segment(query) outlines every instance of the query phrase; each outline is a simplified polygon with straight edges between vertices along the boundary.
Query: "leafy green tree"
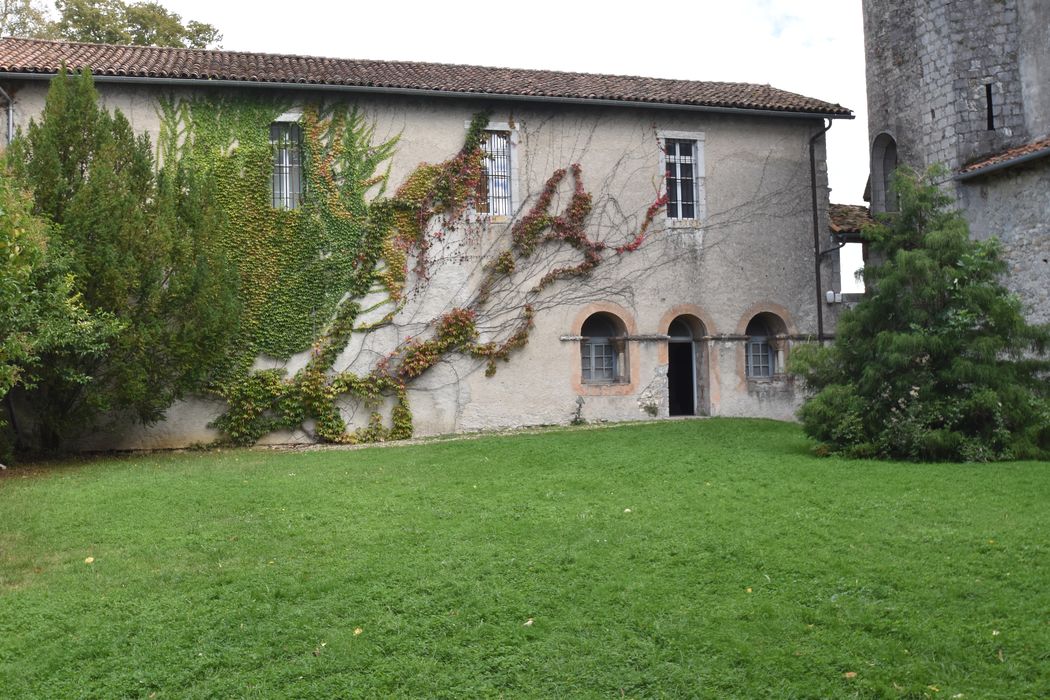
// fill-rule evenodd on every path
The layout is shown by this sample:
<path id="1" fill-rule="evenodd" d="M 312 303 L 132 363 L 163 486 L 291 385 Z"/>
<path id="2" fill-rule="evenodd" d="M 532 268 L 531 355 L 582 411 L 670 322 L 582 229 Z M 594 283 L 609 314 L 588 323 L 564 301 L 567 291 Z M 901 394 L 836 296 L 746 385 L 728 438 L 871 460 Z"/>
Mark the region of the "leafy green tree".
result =
<path id="1" fill-rule="evenodd" d="M 52 19 L 45 5 L 37 0 L 0 0 L 0 35 L 55 39 L 96 43 L 126 44 L 191 48 L 216 48 L 223 37 L 213 25 L 192 20 L 183 22 L 181 16 L 168 10 L 157 2 L 138 2 L 129 4 L 121 0 L 57 0 L 58 19 Z"/>
<path id="2" fill-rule="evenodd" d="M 107 350 L 109 342 L 122 328 L 110 314 L 87 312 L 73 288 L 73 281 L 61 259 L 48 249 L 48 226 L 44 220 L 32 215 L 32 200 L 19 188 L 6 172 L 0 179 L 0 398 L 6 399 L 8 413 L 12 412 L 8 394 L 15 387 L 34 388 L 40 372 L 42 356 L 59 351 L 96 359 Z M 87 376 L 70 367 L 65 380 L 73 385 L 90 380 Z M 7 453 L 6 440 L 0 440 L 0 452 Z M 5 418 L 0 413 L 0 428 L 7 427 Z"/>
<path id="3" fill-rule="evenodd" d="M 805 431 L 830 451 L 850 455 L 917 460 L 980 460 L 1050 457 L 1050 362 L 1046 357 L 1050 328 L 1026 324 L 1019 300 L 999 283 L 1005 268 L 997 240 L 973 241 L 962 215 L 947 208 L 951 201 L 933 182 L 944 174 L 934 169 L 923 179 L 901 168 L 894 183 L 900 198 L 900 212 L 864 232 L 873 251 L 883 262 L 864 268 L 867 295 L 856 307 L 842 315 L 832 347 L 804 347 L 794 354 L 793 369 L 814 393 L 799 410 Z"/>
<path id="4" fill-rule="evenodd" d="M 0 0 L 0 36 L 13 36 L 46 38 L 50 36 L 49 23 L 47 11 L 43 4 L 37 0 Z"/>
<path id="5" fill-rule="evenodd" d="M 121 0 L 56 0 L 59 17 L 50 27 L 51 34 L 70 41 L 198 48 L 215 47 L 222 39 L 216 27 L 192 20 L 184 24 L 181 17 L 155 2 L 126 3 Z"/>
<path id="6" fill-rule="evenodd" d="M 237 330 L 239 314 L 235 278 L 212 238 L 218 228 L 210 183 L 173 161 L 156 170 L 149 137 L 136 135 L 120 111 L 111 113 L 101 108 L 89 73 L 70 78 L 63 69 L 52 82 L 40 122 L 31 122 L 26 135 L 11 146 L 11 163 L 34 197 L 36 212 L 53 221 L 52 245 L 67 259 L 74 289 L 88 312 L 111 315 L 123 326 L 100 358 L 59 349 L 46 354 L 34 389 L 27 394 L 43 447 L 52 448 L 106 417 L 132 416 L 145 423 L 156 421 L 173 401 L 207 385 L 212 370 L 223 363 Z M 91 379 L 86 382 L 69 381 L 77 374 Z"/>

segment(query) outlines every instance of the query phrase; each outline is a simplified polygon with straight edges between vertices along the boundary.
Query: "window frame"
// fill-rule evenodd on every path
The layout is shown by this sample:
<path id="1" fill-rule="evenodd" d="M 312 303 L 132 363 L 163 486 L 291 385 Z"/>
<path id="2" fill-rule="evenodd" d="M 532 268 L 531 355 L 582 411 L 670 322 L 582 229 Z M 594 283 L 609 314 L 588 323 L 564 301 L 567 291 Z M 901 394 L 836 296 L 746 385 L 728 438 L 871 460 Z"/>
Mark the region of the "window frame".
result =
<path id="1" fill-rule="evenodd" d="M 270 182 L 271 208 L 286 211 L 298 209 L 302 203 L 305 186 L 303 163 L 303 131 L 300 112 L 286 112 L 273 120 L 269 125 L 270 133 L 269 137 L 273 158 Z M 284 129 L 275 140 L 274 129 Z M 293 182 L 298 184 L 297 190 L 293 188 Z M 294 129 L 295 139 L 291 138 Z"/>
<path id="2" fill-rule="evenodd" d="M 628 334 L 621 319 L 608 312 L 595 312 L 586 318 L 581 327 L 580 360 L 580 385 L 621 385 L 630 383 L 629 360 L 627 356 L 627 346 Z M 584 333 L 584 328 L 594 315 L 599 317 L 608 324 L 610 335 L 599 335 L 589 336 Z M 596 376 L 597 371 L 603 372 L 601 376 Z"/>
<path id="3" fill-rule="evenodd" d="M 609 384 L 617 382 L 620 368 L 612 337 L 595 337 L 585 339 L 582 344 L 581 361 L 581 382 L 588 384 Z M 602 373 L 599 377 L 598 372 Z"/>
<path id="4" fill-rule="evenodd" d="M 677 162 L 677 158 L 670 160 L 667 151 L 667 145 L 669 141 L 692 143 L 693 187 L 693 197 L 694 211 L 692 217 L 681 217 L 681 199 L 677 200 L 678 207 L 677 216 L 668 211 L 672 204 L 670 198 L 663 212 L 665 220 L 670 227 L 698 228 L 706 218 L 706 190 L 705 185 L 706 173 L 704 152 L 706 137 L 704 132 L 690 131 L 657 130 L 660 154 L 659 170 L 664 193 L 670 195 L 669 187 L 670 179 L 667 172 L 669 164 Z M 681 177 L 675 179 L 680 181 Z"/>
<path id="5" fill-rule="evenodd" d="M 490 134 L 506 133 L 506 170 L 507 190 L 505 206 L 497 207 L 506 211 L 494 212 L 493 188 L 491 184 L 492 177 L 488 175 L 486 169 L 485 190 L 487 200 L 484 212 L 475 202 L 475 213 L 492 221 L 508 221 L 514 216 L 515 208 L 520 201 L 518 189 L 519 177 L 519 167 L 517 155 L 517 149 L 519 142 L 519 127 L 518 123 L 502 122 L 489 122 L 484 129 L 487 144 Z M 464 124 L 465 129 L 469 129 L 471 122 L 467 120 Z"/>
<path id="6" fill-rule="evenodd" d="M 750 381 L 775 381 L 781 377 L 786 360 L 788 330 L 787 323 L 777 311 L 761 310 L 751 315 L 742 332 L 745 337 L 744 348 L 744 377 Z"/>
<path id="7" fill-rule="evenodd" d="M 746 353 L 746 375 L 748 379 L 765 380 L 772 380 L 777 372 L 777 353 L 768 336 L 750 336 L 747 342 Z M 756 363 L 756 359 L 764 359 L 764 362 Z M 757 373 L 758 369 L 763 369 L 765 373 Z"/>

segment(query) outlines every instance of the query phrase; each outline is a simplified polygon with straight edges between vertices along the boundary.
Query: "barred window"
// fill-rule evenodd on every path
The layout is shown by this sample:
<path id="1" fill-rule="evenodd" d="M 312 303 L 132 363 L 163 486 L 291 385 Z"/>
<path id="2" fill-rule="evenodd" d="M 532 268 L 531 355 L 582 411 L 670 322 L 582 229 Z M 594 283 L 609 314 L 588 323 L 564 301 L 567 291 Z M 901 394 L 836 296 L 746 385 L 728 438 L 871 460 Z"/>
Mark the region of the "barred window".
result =
<path id="1" fill-rule="evenodd" d="M 697 142 L 692 140 L 668 138 L 664 140 L 665 164 L 666 168 L 667 216 L 671 219 L 697 219 L 697 201 L 698 197 L 697 186 Z"/>
<path id="2" fill-rule="evenodd" d="M 498 216 L 509 216 L 511 212 L 511 144 L 510 131 L 487 131 L 482 146 L 484 154 L 483 168 L 484 173 L 480 183 L 476 206 L 477 211 Z"/>
<path id="3" fill-rule="evenodd" d="M 273 170 L 271 183 L 272 197 L 272 206 L 277 209 L 297 209 L 301 200 L 303 189 L 301 145 L 301 128 L 298 123 L 288 122 L 276 122 L 270 125 L 270 140 L 273 152 Z"/>

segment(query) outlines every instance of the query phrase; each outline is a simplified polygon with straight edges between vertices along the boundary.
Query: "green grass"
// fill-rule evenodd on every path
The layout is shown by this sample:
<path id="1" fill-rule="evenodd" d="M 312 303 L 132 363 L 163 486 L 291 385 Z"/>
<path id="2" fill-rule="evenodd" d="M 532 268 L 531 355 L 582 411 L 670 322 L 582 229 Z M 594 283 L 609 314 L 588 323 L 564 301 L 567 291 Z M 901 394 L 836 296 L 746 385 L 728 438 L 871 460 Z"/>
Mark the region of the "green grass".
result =
<path id="1" fill-rule="evenodd" d="M 1050 698 L 1050 464 L 918 465 L 814 458 L 796 426 L 757 420 L 706 420 L 496 437 L 406 447 L 301 452 L 233 451 L 113 459 L 8 473 L 0 481 L 0 691 L 4 698 L 127 697 L 797 697 Z"/>

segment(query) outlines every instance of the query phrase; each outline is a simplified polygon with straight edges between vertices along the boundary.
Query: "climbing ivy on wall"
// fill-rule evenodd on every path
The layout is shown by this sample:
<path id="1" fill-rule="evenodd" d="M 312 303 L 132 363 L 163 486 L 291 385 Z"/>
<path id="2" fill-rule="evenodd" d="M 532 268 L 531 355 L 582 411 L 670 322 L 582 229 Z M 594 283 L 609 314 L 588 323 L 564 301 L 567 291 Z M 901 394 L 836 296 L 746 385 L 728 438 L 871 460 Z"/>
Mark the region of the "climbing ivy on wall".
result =
<path id="1" fill-rule="evenodd" d="M 364 442 L 407 438 L 413 434 L 407 387 L 452 352 L 485 361 L 487 376 L 527 341 L 535 313 L 530 301 L 555 282 L 589 274 L 610 250 L 618 255 L 638 249 L 662 200 L 648 210 L 640 232 L 627 245 L 612 249 L 586 236 L 585 223 L 591 209 L 591 195 L 585 191 L 579 165 L 554 173 L 531 209 L 513 225 L 508 245 L 488 262 L 477 292 L 465 308 L 455 308 L 430 322 L 426 334 L 404 340 L 364 374 L 336 370 L 335 363 L 354 333 L 369 333 L 392 322 L 405 301 L 406 285 L 427 280 L 427 253 L 433 240 L 466 219 L 484 174 L 482 143 L 489 113 L 474 115 L 461 149 L 441 164 L 420 164 L 391 197 L 386 195 L 389 167 L 398 139 L 375 141 L 375 129 L 356 108 L 307 106 L 301 115 L 304 192 L 298 209 L 282 210 L 271 207 L 272 150 L 269 125 L 290 106 L 276 101 L 199 98 L 163 104 L 160 148 L 163 159 L 183 159 L 215 176 L 216 198 L 225 215 L 219 240 L 238 268 L 243 309 L 241 348 L 213 390 L 230 405 L 215 424 L 233 444 L 251 444 L 274 430 L 302 428 L 311 420 L 316 438 L 331 442 Z M 502 332 L 483 338 L 478 326 L 478 314 L 492 311 L 495 288 L 512 284 L 519 264 L 548 244 L 567 244 L 584 256 L 578 264 L 550 269 L 527 293 L 521 308 L 498 311 L 517 315 Z M 309 349 L 308 365 L 291 377 L 282 370 L 251 371 L 258 355 L 284 359 Z M 349 433 L 337 404 L 350 400 L 370 410 L 369 425 Z M 551 213 L 553 197 L 570 170 L 575 184 L 565 212 Z M 391 309 L 379 322 L 361 323 L 360 317 L 385 305 Z M 392 400 L 389 427 L 379 408 Z M 365 299 L 382 299 L 370 308 L 362 308 Z"/>
<path id="2" fill-rule="evenodd" d="M 309 347 L 320 327 L 326 324 L 347 292 L 354 299 L 366 293 L 372 283 L 374 267 L 381 253 L 385 232 L 370 219 L 365 194 L 372 185 L 385 183 L 385 174 L 377 174 L 378 167 L 392 155 L 396 139 L 372 146 L 373 131 L 357 111 L 321 113 L 311 108 L 302 115 L 305 195 L 299 209 L 281 210 L 272 207 L 270 186 L 273 162 L 269 125 L 286 110 L 284 104 L 200 98 L 162 106 L 162 146 L 164 157 L 184 157 L 215 175 L 216 197 L 225 214 L 221 241 L 238 267 L 245 312 L 242 365 L 261 353 L 282 359 Z"/>

